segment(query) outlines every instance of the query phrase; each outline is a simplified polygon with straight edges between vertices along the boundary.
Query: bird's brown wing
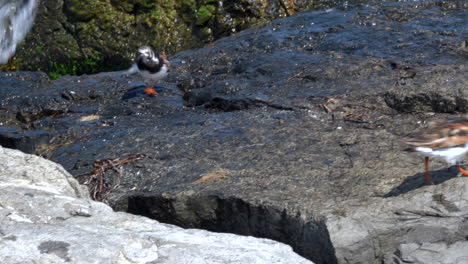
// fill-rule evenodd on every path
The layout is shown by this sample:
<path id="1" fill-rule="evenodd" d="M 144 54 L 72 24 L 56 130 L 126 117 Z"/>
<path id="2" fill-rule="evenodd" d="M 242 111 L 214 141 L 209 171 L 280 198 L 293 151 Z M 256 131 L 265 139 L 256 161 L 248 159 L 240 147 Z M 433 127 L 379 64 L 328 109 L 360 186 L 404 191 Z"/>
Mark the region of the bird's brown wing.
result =
<path id="1" fill-rule="evenodd" d="M 162 59 L 163 63 L 164 64 L 168 67 L 166 68 L 170 68 L 171 66 L 171 64 L 169 60 L 167 58 L 169 57 L 164 53 L 160 53 L 159 56 L 160 59 Z"/>
<path id="2" fill-rule="evenodd" d="M 163 59 L 163 63 L 167 65 L 168 68 L 172 67 L 171 66 L 170 60 L 169 62 L 167 59 Z"/>
<path id="3" fill-rule="evenodd" d="M 447 119 L 436 122 L 431 124 L 425 131 L 410 138 L 405 139 L 405 143 L 406 143 L 413 147 L 428 147 L 432 149 L 439 149 L 457 146 L 466 144 L 468 141 L 468 118 L 457 118 L 455 119 Z"/>

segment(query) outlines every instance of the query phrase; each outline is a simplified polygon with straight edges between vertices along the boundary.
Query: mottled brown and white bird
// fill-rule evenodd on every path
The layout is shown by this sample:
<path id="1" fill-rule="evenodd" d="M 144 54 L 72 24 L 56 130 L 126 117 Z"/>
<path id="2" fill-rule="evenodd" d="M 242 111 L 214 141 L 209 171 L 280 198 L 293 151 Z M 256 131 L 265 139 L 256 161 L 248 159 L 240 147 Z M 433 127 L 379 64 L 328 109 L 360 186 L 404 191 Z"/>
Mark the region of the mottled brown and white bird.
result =
<path id="1" fill-rule="evenodd" d="M 436 157 L 444 159 L 450 166 L 455 165 L 463 176 L 468 176 L 468 171 L 464 169 L 460 166 L 463 160 L 465 155 L 468 151 L 468 117 L 460 117 L 441 120 L 433 123 L 426 129 L 423 132 L 405 140 L 405 143 L 409 144 L 413 150 L 422 153 L 425 157 L 425 178 L 430 184 L 434 184 L 429 173 L 429 157 Z"/>
<path id="2" fill-rule="evenodd" d="M 154 88 L 158 82 L 166 77 L 168 73 L 170 67 L 170 63 L 167 59 L 167 56 L 154 51 L 153 49 L 148 46 L 143 46 L 138 49 L 137 55 L 135 61 L 135 65 L 131 68 L 136 69 L 143 78 L 147 84 L 147 86 L 144 92 L 150 95 L 154 95 L 158 94 L 154 89 Z"/>

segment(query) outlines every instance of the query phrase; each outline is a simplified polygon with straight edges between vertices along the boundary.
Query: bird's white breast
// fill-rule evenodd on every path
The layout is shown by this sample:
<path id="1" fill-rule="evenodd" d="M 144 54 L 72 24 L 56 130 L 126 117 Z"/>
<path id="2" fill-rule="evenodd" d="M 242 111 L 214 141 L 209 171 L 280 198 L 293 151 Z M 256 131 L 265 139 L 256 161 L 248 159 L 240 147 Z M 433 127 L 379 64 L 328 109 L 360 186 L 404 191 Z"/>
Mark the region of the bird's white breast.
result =
<path id="1" fill-rule="evenodd" d="M 435 150 L 427 147 L 416 147 L 415 150 L 423 153 L 427 155 L 442 158 L 450 165 L 454 165 L 462 161 L 464 157 L 464 156 L 468 151 L 468 143 L 463 146 L 439 149 Z"/>
<path id="2" fill-rule="evenodd" d="M 142 76 L 144 80 L 148 81 L 152 81 L 154 82 L 159 81 L 163 79 L 167 76 L 168 72 L 168 69 L 166 65 L 164 64 L 159 71 L 155 73 L 151 73 L 147 71 L 140 71 L 140 75 Z"/>

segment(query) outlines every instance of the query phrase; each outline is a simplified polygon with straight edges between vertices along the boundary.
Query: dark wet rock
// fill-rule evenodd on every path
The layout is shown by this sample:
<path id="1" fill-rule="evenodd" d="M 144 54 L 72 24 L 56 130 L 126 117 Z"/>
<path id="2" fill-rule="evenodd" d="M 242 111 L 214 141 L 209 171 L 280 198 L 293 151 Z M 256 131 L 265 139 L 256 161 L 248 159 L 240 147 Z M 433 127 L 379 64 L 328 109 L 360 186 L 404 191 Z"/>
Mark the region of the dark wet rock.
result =
<path id="1" fill-rule="evenodd" d="M 463 215 L 439 214 L 436 223 L 432 212 L 417 215 L 417 221 L 409 222 L 394 215 L 409 208 L 431 207 L 431 194 L 451 193 L 463 181 L 442 162 L 434 160 L 431 169 L 436 186 L 424 187 L 423 158 L 405 151 L 400 139 L 432 120 L 466 112 L 468 74 L 465 42 L 467 13 L 462 4 L 449 5 L 444 2 L 425 1 L 420 3 L 390 2 L 302 13 L 224 38 L 202 49 L 185 51 L 171 57 L 174 67 L 166 82 L 161 82 L 156 89 L 161 96 L 149 97 L 142 94 L 139 79 L 117 72 L 77 77 L 69 76 L 53 81 L 40 74 L 16 73 L 0 75 L 1 94 L 0 121 L 4 126 L 0 144 L 14 140 L 11 131 L 47 131 L 49 144 L 27 145 L 29 149 L 61 164 L 80 181 L 98 183 L 101 175 L 105 184 L 99 194 L 92 188 L 92 195 L 101 198 L 117 209 L 144 215 L 186 227 L 203 227 L 213 231 L 228 232 L 272 238 L 290 244 L 295 251 L 317 263 L 365 263 L 380 262 L 395 256 L 409 259 L 406 250 L 399 256 L 397 250 L 405 245 L 461 241 L 465 230 L 455 227 Z M 450 197 L 451 203 L 464 198 Z M 441 231 L 437 226 L 450 226 Z"/>
<path id="2" fill-rule="evenodd" d="M 38 130 L 21 130 L 21 129 L 5 127 L 6 128 L 0 128 L 0 141 L 2 142 L 2 146 L 12 148 L 18 149 L 23 151 L 31 153 L 49 145 L 51 139 L 53 134 L 49 132 L 37 129 Z"/>

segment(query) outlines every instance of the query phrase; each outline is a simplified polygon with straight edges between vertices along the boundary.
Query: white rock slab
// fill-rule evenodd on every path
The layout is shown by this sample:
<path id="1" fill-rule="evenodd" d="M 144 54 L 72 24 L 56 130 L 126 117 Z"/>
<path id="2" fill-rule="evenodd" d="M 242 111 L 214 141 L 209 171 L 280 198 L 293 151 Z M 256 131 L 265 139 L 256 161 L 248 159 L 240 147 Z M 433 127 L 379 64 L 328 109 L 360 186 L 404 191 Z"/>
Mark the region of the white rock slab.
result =
<path id="1" fill-rule="evenodd" d="M 114 211 L 105 204 L 90 200 L 86 190 L 59 165 L 39 157 L 18 151 L 0 147 L 0 257 L 2 264 L 19 263 L 160 263 L 173 264 L 260 263 L 296 263 L 301 264 L 312 263 L 293 252 L 290 246 L 272 240 L 212 232 L 194 229 L 185 229 L 157 222 L 148 218 Z"/>

